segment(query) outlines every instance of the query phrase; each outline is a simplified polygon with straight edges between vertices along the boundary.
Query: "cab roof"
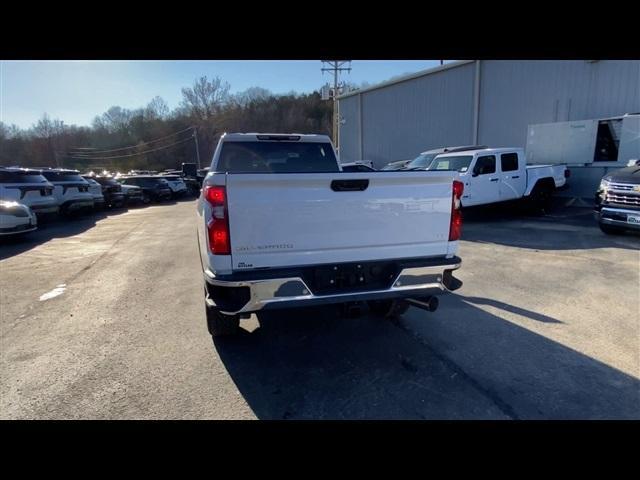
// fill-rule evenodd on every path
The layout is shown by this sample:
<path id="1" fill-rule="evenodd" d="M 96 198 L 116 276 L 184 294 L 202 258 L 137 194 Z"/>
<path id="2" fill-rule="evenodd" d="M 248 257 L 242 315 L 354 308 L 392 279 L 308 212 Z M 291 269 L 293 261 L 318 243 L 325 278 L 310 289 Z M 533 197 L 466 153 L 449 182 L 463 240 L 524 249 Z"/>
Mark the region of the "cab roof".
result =
<path id="1" fill-rule="evenodd" d="M 221 136 L 221 141 L 247 141 L 251 142 L 266 141 L 280 141 L 303 142 L 330 142 L 330 138 L 326 135 L 316 134 L 284 133 L 255 133 L 226 133 Z"/>
<path id="2" fill-rule="evenodd" d="M 451 152 L 448 152 L 437 155 L 438 158 L 444 157 L 455 156 L 467 155 L 486 154 L 495 154 L 513 152 L 521 152 L 525 151 L 521 148 L 512 148 L 503 147 L 499 148 L 484 148 Z"/>

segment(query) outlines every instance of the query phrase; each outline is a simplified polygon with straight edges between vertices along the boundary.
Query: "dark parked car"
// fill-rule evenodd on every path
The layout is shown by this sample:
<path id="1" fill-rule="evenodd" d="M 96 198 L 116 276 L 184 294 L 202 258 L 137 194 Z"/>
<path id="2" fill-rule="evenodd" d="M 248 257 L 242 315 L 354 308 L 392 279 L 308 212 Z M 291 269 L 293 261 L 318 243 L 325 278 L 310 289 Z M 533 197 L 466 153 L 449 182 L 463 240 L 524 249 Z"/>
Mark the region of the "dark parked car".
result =
<path id="1" fill-rule="evenodd" d="M 342 172 L 369 172 L 376 171 L 375 169 L 365 164 L 357 162 L 353 162 L 351 163 L 346 163 L 341 165 Z"/>
<path id="2" fill-rule="evenodd" d="M 628 167 L 616 170 L 604 176 L 595 197 L 595 215 L 601 229 L 605 234 L 616 234 L 628 229 L 640 231 L 640 160 L 631 160 Z"/>
<path id="3" fill-rule="evenodd" d="M 180 175 L 161 174 L 157 176 L 160 178 L 164 178 L 167 182 L 172 191 L 172 198 L 180 198 L 188 193 L 188 188 L 186 184 Z"/>
<path id="4" fill-rule="evenodd" d="M 128 206 L 139 204 L 142 204 L 144 199 L 143 192 L 142 188 L 137 186 L 131 185 L 127 185 L 121 184 L 122 190 L 125 197 L 125 205 Z"/>
<path id="5" fill-rule="evenodd" d="M 139 187 L 142 189 L 143 203 L 147 204 L 153 201 L 157 201 L 168 200 L 172 198 L 172 191 L 168 183 L 165 179 L 156 176 L 141 175 L 137 176 L 131 176 L 123 177 L 118 180 L 122 185 L 130 185 Z"/>
<path id="6" fill-rule="evenodd" d="M 402 170 L 405 166 L 413 160 L 400 160 L 402 161 L 398 161 L 392 162 L 384 166 L 381 170 L 385 171 L 389 171 Z"/>
<path id="7" fill-rule="evenodd" d="M 103 194 L 105 201 L 105 205 L 111 208 L 116 208 L 123 207 L 125 203 L 125 196 L 122 190 L 122 186 L 116 180 L 111 177 L 101 176 L 92 176 L 91 178 L 101 185 Z"/>

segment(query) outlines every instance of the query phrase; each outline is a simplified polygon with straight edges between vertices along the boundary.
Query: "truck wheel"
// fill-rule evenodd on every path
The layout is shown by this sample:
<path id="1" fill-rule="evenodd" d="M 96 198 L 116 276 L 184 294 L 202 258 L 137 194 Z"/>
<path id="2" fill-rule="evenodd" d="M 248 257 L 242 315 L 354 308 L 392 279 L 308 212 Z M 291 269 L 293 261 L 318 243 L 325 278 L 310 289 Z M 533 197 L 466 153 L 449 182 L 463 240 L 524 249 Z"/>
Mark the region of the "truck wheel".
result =
<path id="1" fill-rule="evenodd" d="M 370 310 L 373 315 L 385 318 L 392 318 L 403 314 L 409 309 L 409 304 L 402 300 L 396 300 L 393 299 L 389 300 L 373 300 L 367 302 Z"/>
<path id="2" fill-rule="evenodd" d="M 553 192 L 554 188 L 547 184 L 537 184 L 534 188 L 529 197 L 529 205 L 532 210 L 538 212 L 543 212 L 548 210 Z"/>
<path id="3" fill-rule="evenodd" d="M 217 337 L 234 335 L 238 333 L 240 322 L 240 315 L 227 315 L 220 312 L 216 309 L 205 305 L 208 331 L 212 337 Z"/>
<path id="4" fill-rule="evenodd" d="M 599 223 L 599 226 L 602 232 L 608 235 L 619 235 L 623 233 L 624 229 L 617 227 L 612 226 L 601 223 Z"/>

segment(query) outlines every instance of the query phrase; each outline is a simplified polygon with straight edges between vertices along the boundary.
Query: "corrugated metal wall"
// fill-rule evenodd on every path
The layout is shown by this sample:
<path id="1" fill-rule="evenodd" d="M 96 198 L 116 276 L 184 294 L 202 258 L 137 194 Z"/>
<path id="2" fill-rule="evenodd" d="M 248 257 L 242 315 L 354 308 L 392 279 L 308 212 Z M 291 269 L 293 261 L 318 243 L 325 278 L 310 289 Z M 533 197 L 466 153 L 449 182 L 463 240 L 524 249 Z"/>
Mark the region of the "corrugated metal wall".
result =
<path id="1" fill-rule="evenodd" d="M 356 95 L 339 100 L 339 111 L 340 115 L 346 122 L 340 126 L 340 140 L 339 144 L 340 162 L 346 162 L 360 160 L 360 136 L 359 113 L 359 95 Z"/>
<path id="2" fill-rule="evenodd" d="M 341 100 L 341 116 L 346 120 L 341 130 L 341 158 L 343 162 L 361 159 L 373 161 L 376 167 L 381 167 L 393 160 L 412 158 L 422 151 L 448 144 L 468 144 L 472 137 L 473 87 L 474 64 L 466 64 L 461 66 L 349 97 Z M 359 154 L 358 96 L 362 102 L 362 159 Z"/>
<path id="3" fill-rule="evenodd" d="M 580 60 L 574 61 L 481 61 L 478 142 L 496 147 L 502 146 L 525 147 L 528 124 L 605 117 L 640 111 L 640 61 L 604 61 L 590 62 Z M 340 99 L 341 114 L 345 121 L 341 128 L 341 161 L 372 160 L 378 168 L 391 161 L 410 158 L 425 150 L 449 145 L 470 144 L 473 140 L 473 126 L 475 63 L 469 63 Z M 359 125 L 359 101 L 362 101 L 362 126 Z M 360 127 L 362 127 L 362 157 L 360 150 Z"/>
<path id="4" fill-rule="evenodd" d="M 640 111 L 640 61 L 606 61 L 590 62 L 580 61 L 481 61 L 480 82 L 479 143 L 497 147 L 506 146 L 516 146 L 521 147 L 525 146 L 528 125 L 533 124 L 613 116 Z"/>

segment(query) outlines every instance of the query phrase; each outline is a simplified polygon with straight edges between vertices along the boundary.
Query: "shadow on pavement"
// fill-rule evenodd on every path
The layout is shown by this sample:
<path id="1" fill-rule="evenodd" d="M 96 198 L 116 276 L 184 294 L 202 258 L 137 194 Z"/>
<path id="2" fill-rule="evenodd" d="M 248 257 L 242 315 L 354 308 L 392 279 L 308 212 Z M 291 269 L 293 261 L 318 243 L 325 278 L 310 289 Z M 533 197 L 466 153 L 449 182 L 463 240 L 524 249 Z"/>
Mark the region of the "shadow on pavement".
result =
<path id="1" fill-rule="evenodd" d="M 480 309 L 451 294 L 441 310 L 433 314 L 411 308 L 399 322 L 394 323 L 368 316 L 352 319 L 340 319 L 332 308 L 262 314 L 259 327 L 251 333 L 245 331 L 237 338 L 216 339 L 214 344 L 234 383 L 259 419 L 389 419 L 588 418 L 640 418 L 640 381 L 589 357 Z M 434 320 L 432 315 L 452 316 L 446 320 L 462 330 L 449 337 L 447 327 Z M 430 334 L 416 334 L 406 324 L 417 319 L 437 340 L 432 341 Z M 537 321 L 561 323 L 557 320 L 523 311 Z M 500 303 L 502 308 L 512 311 L 522 310 Z M 452 342 L 438 338 L 455 338 L 459 333 L 460 339 Z M 467 299 L 482 303 L 490 303 L 484 299 Z"/>
<path id="2" fill-rule="evenodd" d="M 522 316 L 529 318 L 529 319 L 544 323 L 555 323 L 562 324 L 564 322 L 545 315 L 501 302 L 490 299 L 478 297 L 461 297 L 462 299 L 475 305 L 487 305 Z"/>
<path id="3" fill-rule="evenodd" d="M 74 236 L 94 227 L 97 221 L 124 213 L 130 210 L 176 205 L 178 203 L 186 203 L 196 201 L 193 197 L 185 196 L 180 198 L 158 202 L 154 202 L 147 205 L 140 203 L 134 204 L 121 208 L 106 209 L 93 212 L 81 213 L 68 217 L 58 216 L 47 219 L 39 219 L 38 230 L 23 235 L 9 236 L 0 238 L 0 259 L 6 259 L 29 250 L 52 239 Z"/>
<path id="4" fill-rule="evenodd" d="M 608 235 L 602 232 L 593 216 L 593 209 L 582 207 L 568 207 L 556 206 L 543 213 L 532 213 L 517 204 L 494 205 L 468 208 L 463 211 L 463 225 L 462 240 L 483 243 L 492 243 L 523 248 L 546 250 L 563 250 L 605 248 L 619 248 L 636 250 L 640 249 L 640 234 L 633 232 L 628 232 L 621 235 Z"/>
<path id="5" fill-rule="evenodd" d="M 5 259 L 20 254 L 52 239 L 68 237 L 79 234 L 95 226 L 96 222 L 105 218 L 121 214 L 127 212 L 127 208 L 121 208 L 117 209 L 111 209 L 75 215 L 68 218 L 64 217 L 60 217 L 49 219 L 38 219 L 38 229 L 25 235 L 4 237 L 0 241 L 0 259 Z M 138 208 L 134 206 L 128 208 Z"/>

